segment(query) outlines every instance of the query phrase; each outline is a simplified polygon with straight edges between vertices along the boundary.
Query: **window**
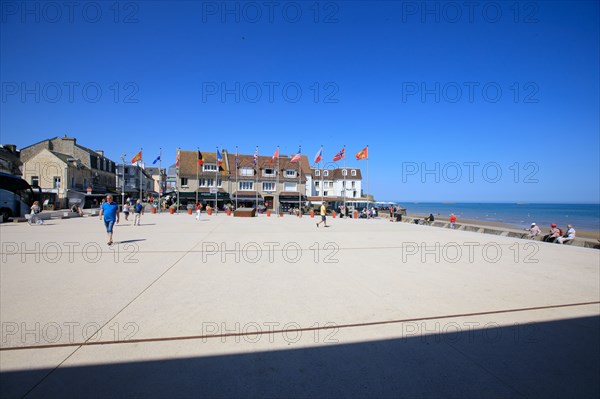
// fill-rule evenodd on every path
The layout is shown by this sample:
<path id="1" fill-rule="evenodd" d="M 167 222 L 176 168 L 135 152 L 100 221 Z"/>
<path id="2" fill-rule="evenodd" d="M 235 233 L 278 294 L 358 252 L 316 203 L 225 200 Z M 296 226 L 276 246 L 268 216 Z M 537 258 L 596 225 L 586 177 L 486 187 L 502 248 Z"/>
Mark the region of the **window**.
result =
<path id="1" fill-rule="evenodd" d="M 217 165 L 215 164 L 203 164 L 202 169 L 205 172 L 216 172 L 217 170 Z"/>
<path id="2" fill-rule="evenodd" d="M 342 175 L 345 176 L 347 175 L 347 170 L 345 169 L 342 170 Z"/>
<path id="3" fill-rule="evenodd" d="M 71 177 L 71 187 L 75 187 L 75 177 Z"/>
<path id="4" fill-rule="evenodd" d="M 252 176 L 254 175 L 254 171 L 252 167 L 241 167 L 240 170 L 240 175 L 243 176 Z"/>
<path id="5" fill-rule="evenodd" d="M 274 176 L 275 174 L 275 172 L 273 168 L 267 168 L 263 170 L 263 176 Z"/>
<path id="6" fill-rule="evenodd" d="M 324 196 L 328 196 L 328 191 L 324 191 L 324 195 L 323 193 Z"/>
<path id="7" fill-rule="evenodd" d="M 284 185 L 284 191 L 296 191 L 297 189 L 297 184 L 292 182 L 285 182 Z"/>
<path id="8" fill-rule="evenodd" d="M 83 182 L 83 188 L 86 189 L 87 189 L 88 185 L 88 183 L 87 179 L 84 179 Z"/>
<path id="9" fill-rule="evenodd" d="M 290 169 L 286 169 L 286 177 L 296 177 L 297 175 L 296 170 Z"/>
<path id="10" fill-rule="evenodd" d="M 186 178 L 181 178 L 180 181 L 181 186 L 187 186 L 188 184 L 188 179 Z"/>
<path id="11" fill-rule="evenodd" d="M 327 170 L 324 171 L 324 176 L 328 176 L 329 175 L 329 171 Z"/>
<path id="12" fill-rule="evenodd" d="M 346 186 L 346 181 L 343 181 L 342 184 L 342 185 L 345 190 Z"/>
<path id="13" fill-rule="evenodd" d="M 39 186 L 39 176 L 32 176 L 31 179 L 31 185 L 34 186 Z"/>
<path id="14" fill-rule="evenodd" d="M 242 190 L 253 190 L 253 182 L 251 181 L 242 181 L 240 182 L 239 183 L 239 189 Z"/>
<path id="15" fill-rule="evenodd" d="M 315 187 L 317 187 L 318 188 L 320 184 L 320 182 L 319 181 L 315 181 Z"/>
<path id="16" fill-rule="evenodd" d="M 353 197 L 356 198 L 356 191 L 353 191 Z"/>
<path id="17" fill-rule="evenodd" d="M 53 188 L 56 189 L 60 189 L 61 187 L 61 177 L 59 176 L 54 176 L 53 179 Z"/>
<path id="18" fill-rule="evenodd" d="M 315 176 L 320 176 L 320 170 L 315 170 Z"/>
<path id="19" fill-rule="evenodd" d="M 263 182 L 262 185 L 262 190 L 265 191 L 275 191 L 275 182 Z"/>
<path id="20" fill-rule="evenodd" d="M 355 188 L 356 182 L 354 181 L 352 181 L 351 186 L 353 188 Z"/>
<path id="21" fill-rule="evenodd" d="M 202 187 L 209 187 L 213 186 L 214 182 L 214 179 L 199 179 L 199 186 Z"/>
<path id="22" fill-rule="evenodd" d="M 356 170 L 351 170 L 351 174 L 352 176 L 356 176 Z"/>

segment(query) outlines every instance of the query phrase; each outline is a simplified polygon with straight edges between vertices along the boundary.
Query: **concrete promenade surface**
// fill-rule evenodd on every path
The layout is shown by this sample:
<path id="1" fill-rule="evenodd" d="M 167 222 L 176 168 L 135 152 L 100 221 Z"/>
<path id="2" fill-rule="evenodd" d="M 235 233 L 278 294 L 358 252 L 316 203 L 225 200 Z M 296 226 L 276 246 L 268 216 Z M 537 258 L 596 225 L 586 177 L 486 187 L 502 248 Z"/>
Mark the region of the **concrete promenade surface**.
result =
<path id="1" fill-rule="evenodd" d="M 452 397 L 594 397 L 600 396 L 600 251 L 552 244 L 382 220 L 327 219 L 330 227 L 315 227 L 317 218 L 278 217 L 236 218 L 222 214 L 210 216 L 203 214 L 200 221 L 186 214 L 143 215 L 141 227 L 123 220 L 115 229 L 115 246 L 108 247 L 102 223 L 95 217 L 47 221 L 43 227 L 14 222 L 0 225 L 2 261 L 0 269 L 0 318 L 3 336 L 0 346 L 0 398 L 99 397 L 398 397 L 417 398 Z"/>

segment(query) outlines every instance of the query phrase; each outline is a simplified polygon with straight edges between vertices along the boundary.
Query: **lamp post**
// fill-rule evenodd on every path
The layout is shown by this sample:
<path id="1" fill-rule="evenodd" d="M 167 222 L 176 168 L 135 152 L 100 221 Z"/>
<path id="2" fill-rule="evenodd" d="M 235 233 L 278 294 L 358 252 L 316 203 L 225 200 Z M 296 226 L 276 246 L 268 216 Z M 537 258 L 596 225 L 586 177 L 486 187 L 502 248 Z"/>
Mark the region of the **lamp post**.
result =
<path id="1" fill-rule="evenodd" d="M 126 155 L 124 152 L 121 157 L 122 163 L 122 207 L 124 206 L 125 200 L 125 159 Z"/>

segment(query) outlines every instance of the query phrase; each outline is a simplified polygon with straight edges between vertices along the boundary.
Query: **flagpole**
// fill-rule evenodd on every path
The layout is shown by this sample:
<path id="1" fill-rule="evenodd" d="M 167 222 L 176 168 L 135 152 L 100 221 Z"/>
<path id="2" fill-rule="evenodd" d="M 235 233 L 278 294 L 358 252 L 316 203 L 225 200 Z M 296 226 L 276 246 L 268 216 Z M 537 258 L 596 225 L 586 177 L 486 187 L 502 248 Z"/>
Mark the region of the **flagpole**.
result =
<path id="1" fill-rule="evenodd" d="M 343 172 L 344 179 L 343 190 L 343 196 L 344 210 L 345 215 L 346 213 L 346 188 L 347 190 L 346 184 L 347 186 L 346 177 L 347 172 L 346 167 L 345 147 L 345 144 L 343 148 L 344 158 L 344 164 L 343 171 L 345 171 L 345 175 Z"/>
<path id="2" fill-rule="evenodd" d="M 299 197 L 299 201 L 298 216 L 300 216 L 300 212 L 301 212 L 300 208 L 301 196 L 301 192 L 300 188 L 301 182 L 301 176 L 300 172 L 301 156 L 300 159 L 298 161 L 298 170 L 299 182 L 298 187 Z M 301 152 L 301 146 L 299 146 L 299 152 Z"/>
<path id="3" fill-rule="evenodd" d="M 218 158 L 218 145 L 216 148 L 216 166 L 214 186 L 215 186 L 215 212 L 218 213 L 218 183 L 217 185 L 218 179 L 218 173 L 219 169 Z"/>
<path id="4" fill-rule="evenodd" d="M 237 209 L 237 200 L 239 188 L 240 186 L 238 182 L 237 172 L 238 168 L 238 157 L 237 144 L 235 147 L 235 209 Z"/>
<path id="5" fill-rule="evenodd" d="M 322 205 L 324 202 L 324 169 L 322 164 L 324 163 L 320 162 L 321 164 L 321 183 L 322 201 Z M 321 144 L 321 151 L 323 146 Z"/>
<path id="6" fill-rule="evenodd" d="M 176 203 L 177 215 L 179 212 L 180 190 L 181 189 L 180 184 L 180 161 L 181 163 L 180 154 L 180 148 L 178 148 L 177 151 L 177 162 L 176 169 L 177 179 L 176 183 L 177 195 Z"/>
<path id="7" fill-rule="evenodd" d="M 161 210 L 161 195 L 163 190 L 162 171 L 161 167 L 162 159 L 162 147 L 160 147 L 159 156 L 159 198 L 158 203 L 157 210 L 160 214 Z"/>
<path id="8" fill-rule="evenodd" d="M 255 162 L 255 181 L 256 185 L 255 190 L 255 208 L 258 213 L 258 172 L 259 174 L 258 167 L 258 146 L 256 146 L 255 155 L 256 155 Z"/>
<path id="9" fill-rule="evenodd" d="M 276 181 L 275 198 L 277 205 L 274 210 L 278 213 L 276 214 L 279 215 L 280 204 L 280 200 L 278 192 L 279 182 L 280 165 L 279 158 L 279 144 L 277 147 L 277 164 L 276 177 Z"/>
<path id="10" fill-rule="evenodd" d="M 140 170 L 140 201 L 142 201 L 143 195 L 143 184 L 142 173 L 142 169 L 140 163 L 140 161 L 142 161 L 143 154 L 142 153 L 143 148 L 140 148 L 140 154 L 141 156 L 137 163 Z"/>
<path id="11" fill-rule="evenodd" d="M 197 159 L 196 168 L 196 187 L 197 185 L 195 192 L 196 190 L 195 200 L 196 204 L 198 203 L 198 199 L 199 183 L 199 158 Z M 197 156 L 198 158 L 199 147 L 197 147 Z"/>
<path id="12" fill-rule="evenodd" d="M 369 214 L 368 212 L 370 208 L 370 203 L 368 195 L 369 189 L 370 188 L 369 183 L 369 156 L 368 145 L 366 146 L 367 150 L 366 164 L 367 178 L 367 216 L 369 216 Z"/>

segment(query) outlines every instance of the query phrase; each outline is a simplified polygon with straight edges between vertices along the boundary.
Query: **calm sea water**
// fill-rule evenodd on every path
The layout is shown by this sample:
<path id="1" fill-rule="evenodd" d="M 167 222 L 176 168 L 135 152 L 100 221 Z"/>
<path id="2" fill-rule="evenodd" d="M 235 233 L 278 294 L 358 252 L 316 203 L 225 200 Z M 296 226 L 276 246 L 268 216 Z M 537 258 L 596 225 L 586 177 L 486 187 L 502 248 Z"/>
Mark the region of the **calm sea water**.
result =
<path id="1" fill-rule="evenodd" d="M 600 231 L 600 204 L 539 204 L 529 203 L 525 204 L 507 203 L 416 203 L 397 201 L 401 206 L 406 208 L 408 214 L 422 215 L 426 216 L 430 213 L 444 217 L 454 213 L 458 218 L 505 223 L 520 228 L 529 227 L 532 222 L 538 223 L 543 232 L 552 222 L 563 228 L 568 224 L 572 224 L 577 229 L 596 231 Z"/>

